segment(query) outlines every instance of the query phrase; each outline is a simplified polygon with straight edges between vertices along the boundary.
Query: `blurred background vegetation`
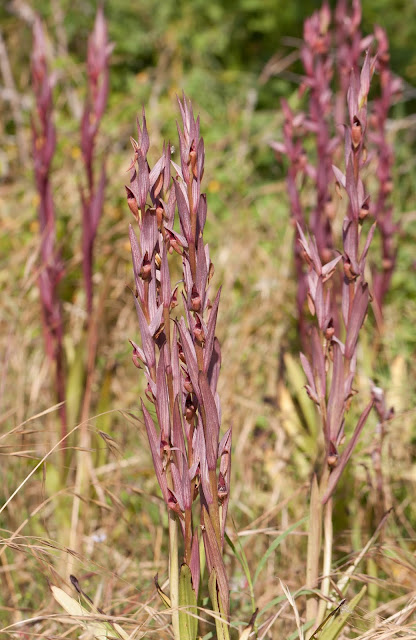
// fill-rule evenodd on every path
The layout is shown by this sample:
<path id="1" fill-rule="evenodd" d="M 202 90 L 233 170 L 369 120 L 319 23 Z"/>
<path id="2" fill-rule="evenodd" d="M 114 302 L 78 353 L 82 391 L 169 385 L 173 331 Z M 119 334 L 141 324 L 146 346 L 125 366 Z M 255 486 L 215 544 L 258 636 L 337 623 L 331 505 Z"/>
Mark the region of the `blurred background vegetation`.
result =
<path id="1" fill-rule="evenodd" d="M 224 285 L 218 323 L 224 358 L 220 386 L 224 427 L 234 426 L 232 516 L 254 570 L 271 537 L 304 515 L 308 496 L 305 491 L 320 445 L 312 437 L 314 416 L 305 407 L 302 374 L 297 363 L 298 341 L 292 261 L 292 231 L 285 189 L 285 165 L 277 163 L 268 143 L 281 137 L 280 99 L 285 96 L 294 108 L 300 104 L 297 93 L 301 70 L 298 57 L 303 21 L 321 3 L 274 0 L 170 0 L 156 1 L 107 0 L 104 5 L 110 40 L 116 44 L 111 60 L 111 92 L 98 139 L 98 157 L 107 157 L 108 177 L 104 215 L 98 231 L 94 282 L 102 308 L 90 430 L 98 478 L 104 490 L 105 505 L 94 494 L 83 496 L 84 537 L 76 569 L 94 593 L 100 585 L 101 608 L 139 617 L 140 603 L 154 601 L 153 576 L 157 570 L 166 577 L 161 505 L 138 409 L 140 387 L 127 338 L 137 339 L 136 317 L 128 286 L 132 283 L 127 228 L 131 215 L 125 203 L 124 185 L 131 156 L 130 135 L 135 136 L 135 117 L 145 105 L 151 141 L 151 159 L 158 159 L 164 138 L 176 143 L 176 94 L 186 91 L 200 117 L 207 155 L 205 181 L 209 211 L 206 233 L 216 271 L 215 286 Z M 2 488 L 6 499 L 57 440 L 57 413 L 53 412 L 20 424 L 55 404 L 50 368 L 44 354 L 36 273 L 38 245 L 37 200 L 31 163 L 30 117 L 34 106 L 30 83 L 31 23 L 34 11 L 39 12 L 49 33 L 50 69 L 56 76 L 54 95 L 58 145 L 51 178 L 58 220 L 58 240 L 65 262 L 65 276 L 59 286 L 65 314 L 65 350 L 70 390 L 80 388 L 77 363 L 83 359 L 82 329 L 86 311 L 81 278 L 80 231 L 81 210 L 78 186 L 83 179 L 78 127 L 85 95 L 86 40 L 94 22 L 96 3 L 89 0 L 14 0 L 0 4 L 0 29 L 16 87 L 14 99 L 3 85 L 0 95 L 0 271 L 1 305 L 0 310 L 2 453 L 8 460 L 0 469 Z M 414 491 L 416 340 L 415 182 L 416 27 L 414 2 L 394 0 L 364 0 L 362 32 L 371 33 L 375 21 L 386 29 L 390 40 L 392 70 L 404 80 L 404 95 L 391 114 L 389 134 L 396 153 L 393 197 L 397 220 L 401 222 L 399 261 L 386 306 L 384 335 L 375 335 L 374 322 L 370 317 L 362 348 L 360 404 L 367 403 L 370 377 L 386 389 L 396 412 L 384 450 L 385 475 L 397 515 L 383 544 L 374 549 L 361 573 L 373 573 L 374 606 L 407 593 L 416 569 L 413 553 L 416 512 L 409 496 Z M 69 463 L 67 489 L 60 484 L 59 455 L 55 452 L 12 502 L 14 506 L 0 516 L 4 536 L 22 530 L 21 537 L 2 556 L 0 620 L 10 624 L 40 611 L 52 613 L 46 578 L 61 575 L 72 503 L 71 480 L 75 458 Z M 367 512 L 371 498 L 371 456 L 375 417 L 341 486 L 336 528 L 339 565 L 362 546 L 375 528 Z M 292 589 L 303 584 L 305 541 L 296 535 L 267 564 L 256 589 L 259 608 L 276 595 L 276 575 L 283 576 Z M 243 574 L 232 555 L 234 608 L 244 620 L 251 611 Z M 117 457 L 98 435 L 100 429 L 116 441 Z M 279 629 L 295 630 L 289 619 Z M 252 538 L 250 530 L 262 531 Z"/>

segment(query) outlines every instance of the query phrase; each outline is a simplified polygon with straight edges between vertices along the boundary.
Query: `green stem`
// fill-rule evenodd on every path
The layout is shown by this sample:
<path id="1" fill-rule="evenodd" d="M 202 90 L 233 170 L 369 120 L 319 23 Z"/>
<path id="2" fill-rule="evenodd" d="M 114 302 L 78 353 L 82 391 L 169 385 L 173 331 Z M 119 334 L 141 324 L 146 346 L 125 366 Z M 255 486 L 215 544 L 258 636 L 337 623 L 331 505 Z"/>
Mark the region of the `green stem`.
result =
<path id="1" fill-rule="evenodd" d="M 330 589 L 330 580 L 332 561 L 333 531 L 333 524 L 332 520 L 333 514 L 333 502 L 331 497 L 326 504 L 324 508 L 324 548 L 323 571 L 323 576 L 321 588 L 321 592 L 323 597 L 320 604 L 317 620 L 317 625 L 321 624 L 325 616 Z"/>
<path id="2" fill-rule="evenodd" d="M 179 615 L 179 582 L 178 543 L 178 524 L 176 516 L 170 509 L 169 511 L 169 572 L 170 594 L 172 614 L 172 626 L 175 640 L 181 640 L 180 636 Z"/>

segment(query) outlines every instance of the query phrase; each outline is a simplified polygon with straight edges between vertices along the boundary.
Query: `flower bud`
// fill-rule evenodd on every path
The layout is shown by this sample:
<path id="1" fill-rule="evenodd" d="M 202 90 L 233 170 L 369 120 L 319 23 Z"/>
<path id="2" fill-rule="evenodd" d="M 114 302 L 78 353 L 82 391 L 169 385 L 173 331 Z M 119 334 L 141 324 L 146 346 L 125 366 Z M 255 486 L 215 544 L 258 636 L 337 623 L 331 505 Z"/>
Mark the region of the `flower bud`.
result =
<path id="1" fill-rule="evenodd" d="M 358 118 L 355 116 L 353 120 L 353 123 L 351 129 L 351 137 L 354 150 L 358 148 L 361 142 L 362 138 L 362 127 L 360 122 Z"/>

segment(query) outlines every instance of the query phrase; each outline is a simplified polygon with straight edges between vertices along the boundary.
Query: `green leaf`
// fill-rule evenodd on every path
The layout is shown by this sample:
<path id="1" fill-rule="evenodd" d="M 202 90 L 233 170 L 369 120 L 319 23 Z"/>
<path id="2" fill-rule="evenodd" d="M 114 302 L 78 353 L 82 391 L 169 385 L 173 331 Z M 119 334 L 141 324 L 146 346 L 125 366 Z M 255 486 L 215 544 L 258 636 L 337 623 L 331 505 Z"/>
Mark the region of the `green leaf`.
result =
<path id="1" fill-rule="evenodd" d="M 224 610 L 222 605 L 220 601 L 217 589 L 217 582 L 215 569 L 213 569 L 210 575 L 208 583 L 208 587 L 210 595 L 212 606 L 214 611 L 217 615 L 215 617 L 215 621 L 217 633 L 217 640 L 230 640 L 229 633 L 228 625 L 224 618 Z"/>
<path id="2" fill-rule="evenodd" d="M 253 586 L 257 580 L 269 557 L 286 537 L 294 530 L 308 520 L 308 516 L 302 517 L 302 519 L 295 523 L 284 532 L 275 539 L 261 559 L 259 563 L 255 574 L 253 580 Z"/>
<path id="3" fill-rule="evenodd" d="M 225 531 L 225 538 L 228 544 L 232 550 L 235 556 L 240 563 L 246 577 L 249 588 L 252 601 L 253 612 L 255 608 L 254 591 L 253 582 L 251 576 L 249 565 L 247 559 L 244 549 L 239 538 L 237 536 L 237 543 L 235 546 Z"/>
<path id="4" fill-rule="evenodd" d="M 192 585 L 191 571 L 188 565 L 184 564 L 180 568 L 179 587 L 179 620 L 180 636 L 181 640 L 195 640 L 197 635 L 198 628 L 197 609 L 197 600 L 195 592 Z"/>
<path id="5" fill-rule="evenodd" d="M 333 618 L 331 623 L 324 627 L 323 631 L 318 636 L 318 640 L 336 640 L 347 622 L 351 614 L 352 614 L 366 592 L 367 588 L 365 585 L 358 594 L 348 603 L 346 607 L 341 610 L 343 612 Z"/>

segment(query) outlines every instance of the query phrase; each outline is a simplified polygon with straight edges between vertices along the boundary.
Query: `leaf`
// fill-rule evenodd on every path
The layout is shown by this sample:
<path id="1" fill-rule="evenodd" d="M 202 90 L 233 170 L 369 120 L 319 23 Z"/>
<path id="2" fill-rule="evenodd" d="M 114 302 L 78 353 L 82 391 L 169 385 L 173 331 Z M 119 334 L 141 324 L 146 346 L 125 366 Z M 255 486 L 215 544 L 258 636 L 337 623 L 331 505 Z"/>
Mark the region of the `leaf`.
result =
<path id="1" fill-rule="evenodd" d="M 181 640 L 195 640 L 197 635 L 198 628 L 197 609 L 197 601 L 196 594 L 192 585 L 191 571 L 188 565 L 184 564 L 180 568 L 179 587 L 179 620 L 180 636 Z"/>
<path id="2" fill-rule="evenodd" d="M 216 468 L 218 453 L 218 440 L 220 427 L 218 413 L 214 398 L 209 385 L 206 375 L 203 371 L 200 371 L 198 377 L 199 387 L 202 398 L 202 404 L 204 411 L 203 415 L 204 431 L 206 446 L 206 450 L 208 469 L 211 470 L 215 470 Z"/>
<path id="3" fill-rule="evenodd" d="M 319 493 L 319 489 L 316 475 L 314 475 L 311 488 L 309 526 L 307 552 L 306 586 L 311 589 L 315 589 L 318 583 L 319 569 L 319 559 L 321 546 L 322 536 L 321 530 L 322 526 L 322 508 Z M 313 621 L 316 617 L 318 610 L 318 603 L 316 597 L 308 597 L 306 605 L 306 617 L 307 621 Z"/>
<path id="4" fill-rule="evenodd" d="M 318 640 L 335 640 L 340 634 L 348 620 L 348 619 L 358 605 L 368 588 L 364 585 L 360 592 L 352 599 L 341 613 L 333 619 L 332 623 L 325 628 L 318 636 Z"/>
<path id="5" fill-rule="evenodd" d="M 55 586 L 51 586 L 52 595 L 58 603 L 70 616 L 82 618 L 75 621 L 100 640 L 114 638 L 114 631 L 124 640 L 129 640 L 129 635 L 117 624 L 112 624 L 98 621 L 94 619 L 95 616 L 81 606 L 79 602 L 70 596 L 60 588 Z M 91 621 L 85 619 L 91 617 Z"/>
<path id="6" fill-rule="evenodd" d="M 223 609 L 222 605 L 219 600 L 217 589 L 216 573 L 214 568 L 210 575 L 208 583 L 208 587 L 213 608 L 214 611 L 217 615 L 215 619 L 217 634 L 217 640 L 230 640 L 229 635 L 229 631 L 227 623 L 222 619 L 217 616 L 223 615 Z"/>
<path id="7" fill-rule="evenodd" d="M 232 541 L 226 532 L 225 535 L 225 539 L 232 550 L 235 556 L 239 562 L 244 572 L 250 591 L 253 604 L 254 602 L 254 593 L 253 582 L 251 576 L 249 565 L 244 549 L 239 538 L 237 538 L 237 547 Z"/>
<path id="8" fill-rule="evenodd" d="M 253 580 L 253 586 L 257 580 L 269 557 L 285 538 L 294 530 L 308 520 L 308 516 L 305 516 L 300 520 L 292 525 L 284 532 L 278 536 L 272 543 L 266 552 L 261 559 L 259 563 L 255 574 Z"/>
<path id="9" fill-rule="evenodd" d="M 257 617 L 258 613 L 258 609 L 256 609 L 251 618 L 247 626 L 239 636 L 239 640 L 248 640 L 251 633 L 254 627 L 255 621 Z"/>

